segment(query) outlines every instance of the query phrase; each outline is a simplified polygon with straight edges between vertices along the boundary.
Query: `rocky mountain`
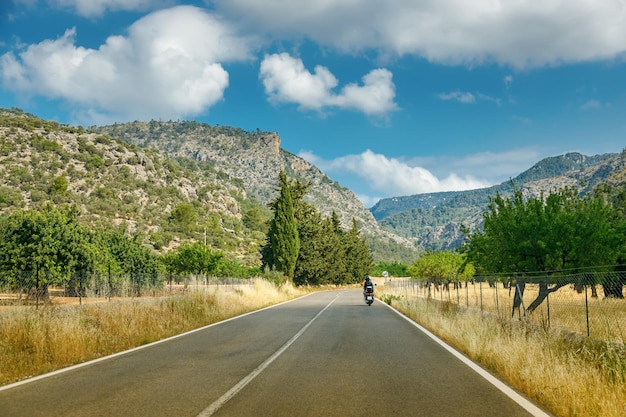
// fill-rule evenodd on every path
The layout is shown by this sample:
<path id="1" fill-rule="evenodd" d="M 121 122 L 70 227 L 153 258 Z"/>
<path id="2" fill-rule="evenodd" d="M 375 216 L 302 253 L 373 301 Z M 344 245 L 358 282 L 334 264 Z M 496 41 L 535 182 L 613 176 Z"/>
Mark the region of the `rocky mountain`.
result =
<path id="1" fill-rule="evenodd" d="M 473 228 L 480 224 L 491 195 L 511 193 L 510 182 L 479 190 L 415 195 L 382 200 L 369 211 L 364 208 L 353 192 L 329 178 L 315 166 L 281 148 L 279 135 L 273 132 L 246 132 L 239 128 L 216 126 L 189 121 L 166 122 L 158 121 L 125 123 L 86 129 L 43 120 L 16 109 L 0 109 L 0 215 L 21 208 L 38 207 L 50 201 L 59 204 L 73 204 L 79 208 L 85 221 L 102 224 L 122 225 L 130 232 L 146 235 L 146 243 L 159 250 L 174 246 L 185 240 L 208 239 L 208 243 L 230 255 L 249 262 L 258 262 L 258 248 L 264 241 L 263 219 L 271 216 L 266 204 L 274 197 L 279 170 L 285 171 L 289 178 L 312 184 L 306 197 L 325 216 L 335 210 L 346 228 L 355 217 L 372 250 L 376 261 L 411 263 L 418 256 L 417 249 L 454 249 L 462 243 L 461 223 Z M 599 183 L 622 185 L 626 180 L 625 153 L 591 156 L 572 153 L 542 160 L 512 181 L 525 192 L 535 194 L 568 186 L 577 186 L 583 194 Z M 261 218 L 250 222 L 249 213 L 261 213 Z"/>
<path id="2" fill-rule="evenodd" d="M 413 242 L 381 228 L 370 211 L 366 209 L 353 192 L 331 179 L 315 166 L 280 147 L 280 136 L 274 132 L 247 132 L 241 129 L 225 126 L 216 126 L 190 121 L 153 121 L 147 122 L 136 122 L 97 127 L 92 129 L 140 147 L 154 150 L 173 157 L 190 159 L 201 165 L 208 165 L 236 181 L 240 181 L 247 197 L 266 205 L 275 195 L 279 171 L 283 169 L 289 178 L 299 180 L 303 183 L 311 183 L 309 191 L 305 197 L 312 204 L 325 216 L 329 216 L 333 210 L 338 214 L 343 226 L 349 229 L 353 218 L 357 220 L 358 227 L 369 239 L 375 252 L 379 252 L 379 259 L 388 247 L 401 258 L 416 256 L 416 249 Z"/>
<path id="3" fill-rule="evenodd" d="M 182 239 L 198 237 L 198 231 L 210 230 L 223 249 L 236 252 L 237 247 L 258 244 L 259 236 L 242 226 L 242 208 L 246 193 L 240 183 L 223 176 L 215 170 L 172 158 L 148 149 L 143 149 L 98 132 L 42 120 L 18 110 L 0 110 L 0 215 L 19 209 L 37 208 L 49 202 L 74 205 L 80 209 L 83 220 L 94 224 L 122 225 L 131 233 L 139 233 L 147 236 L 147 241 L 157 249 L 173 244 Z M 186 212 L 187 217 L 177 215 Z"/>
<path id="4" fill-rule="evenodd" d="M 511 180 L 495 186 L 481 189 L 457 192 L 431 193 L 385 199 L 380 201 L 370 210 L 382 228 L 415 241 L 421 249 L 456 249 L 462 244 L 464 236 L 461 232 L 461 224 L 473 228 L 479 226 L 482 221 L 482 214 L 487 208 L 490 198 L 499 193 L 504 196 L 512 194 L 512 183 L 526 194 L 534 196 L 567 187 L 575 187 L 583 194 L 588 192 L 602 182 L 615 186 L 626 184 L 626 151 L 619 154 L 610 154 L 587 156 L 577 153 L 569 153 L 544 159 Z"/>
<path id="5" fill-rule="evenodd" d="M 245 217 L 253 208 L 267 218 L 271 215 L 266 205 L 274 195 L 279 171 L 284 170 L 289 177 L 311 184 L 307 197 L 324 215 L 336 211 L 345 227 L 349 227 L 354 216 L 379 260 L 406 261 L 416 258 L 416 250 L 409 241 L 381 228 L 352 192 L 329 178 L 313 165 L 281 148 L 279 135 L 269 132 L 246 132 L 241 129 L 188 122 L 138 122 L 86 129 L 43 120 L 16 109 L 0 109 L 0 215 L 21 208 L 39 207 L 49 201 L 59 204 L 73 204 L 80 208 L 84 220 L 89 222 L 122 225 L 132 232 L 138 232 L 147 236 L 147 243 L 158 249 L 170 247 L 188 239 L 208 239 L 212 245 L 242 259 L 252 262 L 258 257 L 258 246 L 264 242 L 263 227 L 251 226 Z"/>

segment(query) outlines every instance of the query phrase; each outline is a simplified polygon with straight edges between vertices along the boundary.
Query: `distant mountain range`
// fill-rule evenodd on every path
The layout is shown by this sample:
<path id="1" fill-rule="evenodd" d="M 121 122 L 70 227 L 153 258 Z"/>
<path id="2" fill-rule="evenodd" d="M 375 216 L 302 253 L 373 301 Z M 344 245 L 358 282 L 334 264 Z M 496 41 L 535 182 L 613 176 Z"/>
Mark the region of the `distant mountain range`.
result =
<path id="1" fill-rule="evenodd" d="M 208 243 L 229 255 L 250 262 L 258 260 L 258 249 L 265 237 L 258 220 L 250 222 L 247 215 L 258 212 L 267 220 L 272 215 L 266 204 L 275 196 L 279 170 L 311 186 L 306 197 L 325 217 L 335 210 L 345 228 L 350 228 L 353 217 L 367 239 L 376 261 L 412 263 L 421 249 L 456 249 L 463 240 L 459 225 L 477 226 L 490 198 L 498 191 L 504 194 L 512 192 L 510 182 L 479 190 L 425 194 L 384 199 L 369 210 L 365 209 L 354 193 L 328 177 L 315 166 L 280 147 L 280 137 L 275 132 L 247 132 L 235 127 L 215 126 L 189 121 L 156 121 L 128 123 L 86 128 L 46 121 L 17 109 L 0 109 L 0 215 L 22 208 L 38 207 L 50 201 L 60 204 L 73 204 L 80 208 L 83 220 L 99 224 L 122 225 L 130 232 L 144 234 L 146 243 L 162 251 L 188 240 L 208 239 Z M 537 194 L 542 190 L 575 186 L 586 192 L 601 182 L 619 185 L 625 182 L 625 153 L 593 156 L 570 154 L 544 159 L 512 180 L 527 193 Z M 183 225 L 179 218 L 181 213 L 191 217 Z"/>
<path id="2" fill-rule="evenodd" d="M 382 199 L 370 210 L 382 228 L 415 241 L 422 250 L 456 249 L 461 245 L 464 237 L 460 230 L 461 223 L 471 228 L 479 225 L 482 220 L 482 214 L 487 208 L 490 198 L 499 193 L 504 196 L 512 194 L 512 183 L 528 195 L 538 196 L 542 192 L 548 192 L 566 187 L 575 187 L 583 194 L 590 191 L 600 183 L 606 183 L 616 186 L 623 185 L 626 181 L 626 152 L 618 154 L 610 154 L 587 156 L 577 153 L 569 153 L 544 159 L 511 180 L 492 187 L 466 191 L 430 193 Z"/>

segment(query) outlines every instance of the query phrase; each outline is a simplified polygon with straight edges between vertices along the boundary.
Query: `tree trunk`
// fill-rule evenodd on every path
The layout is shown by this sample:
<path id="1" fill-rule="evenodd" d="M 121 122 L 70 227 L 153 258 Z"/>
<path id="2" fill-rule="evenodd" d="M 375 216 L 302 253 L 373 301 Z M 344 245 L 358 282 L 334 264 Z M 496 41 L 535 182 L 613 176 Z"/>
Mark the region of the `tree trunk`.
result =
<path id="1" fill-rule="evenodd" d="M 539 293 L 535 300 L 530 304 L 527 310 L 528 312 L 532 312 L 542 304 L 549 294 L 556 291 L 562 287 L 568 284 L 567 280 L 557 284 L 553 287 L 549 289 L 548 283 L 544 281 L 539 283 Z"/>
<path id="2" fill-rule="evenodd" d="M 612 283 L 608 284 L 603 284 L 604 296 L 607 298 L 614 298 L 623 299 L 624 297 L 622 290 L 622 284 L 620 283 Z"/>
<path id="3" fill-rule="evenodd" d="M 518 312 L 518 317 L 522 318 L 521 317 L 521 315 L 519 311 L 520 307 L 522 304 L 523 300 L 523 296 L 525 288 L 525 281 L 521 280 L 523 281 L 518 281 L 515 287 L 514 300 L 512 310 L 512 316 L 513 318 L 516 310 L 517 308 Z"/>

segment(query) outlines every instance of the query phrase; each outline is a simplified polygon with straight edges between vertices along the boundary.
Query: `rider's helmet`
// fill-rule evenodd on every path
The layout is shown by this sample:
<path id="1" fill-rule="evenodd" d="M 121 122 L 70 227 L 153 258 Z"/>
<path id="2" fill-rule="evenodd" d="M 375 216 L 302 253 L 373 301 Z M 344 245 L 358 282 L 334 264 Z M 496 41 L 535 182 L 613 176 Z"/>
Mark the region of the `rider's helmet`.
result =
<path id="1" fill-rule="evenodd" d="M 370 276 L 368 275 L 365 276 L 365 281 L 370 281 Z"/>

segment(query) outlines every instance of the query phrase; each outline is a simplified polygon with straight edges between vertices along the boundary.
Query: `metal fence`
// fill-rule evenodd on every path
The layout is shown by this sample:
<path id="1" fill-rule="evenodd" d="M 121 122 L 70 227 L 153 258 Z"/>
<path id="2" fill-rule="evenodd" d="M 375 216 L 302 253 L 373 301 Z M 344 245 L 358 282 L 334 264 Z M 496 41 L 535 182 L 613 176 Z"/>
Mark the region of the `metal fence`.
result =
<path id="1" fill-rule="evenodd" d="M 28 271 L 18 274 L 0 273 L 0 306 L 22 306 L 31 305 L 36 307 L 49 304 L 80 304 L 84 302 L 110 300 L 114 298 L 155 297 L 179 294 L 183 294 L 189 291 L 218 286 L 222 288 L 231 289 L 254 284 L 255 280 L 223 277 L 215 277 L 200 275 L 172 275 L 156 274 L 142 275 L 99 273 L 88 273 L 78 272 L 65 279 L 52 278 L 44 271 Z"/>
<path id="2" fill-rule="evenodd" d="M 461 307 L 475 309 L 508 318 L 527 320 L 545 328 L 557 328 L 608 341 L 626 343 L 626 301 L 623 294 L 623 287 L 626 283 L 626 272 L 585 272 L 584 273 L 564 275 L 548 275 L 540 277 L 477 277 L 470 281 L 447 281 L 436 279 L 415 279 L 403 278 L 387 279 L 384 289 L 410 296 L 452 303 Z"/>

